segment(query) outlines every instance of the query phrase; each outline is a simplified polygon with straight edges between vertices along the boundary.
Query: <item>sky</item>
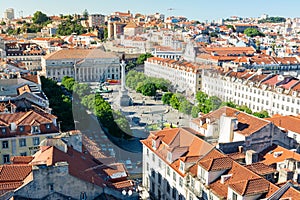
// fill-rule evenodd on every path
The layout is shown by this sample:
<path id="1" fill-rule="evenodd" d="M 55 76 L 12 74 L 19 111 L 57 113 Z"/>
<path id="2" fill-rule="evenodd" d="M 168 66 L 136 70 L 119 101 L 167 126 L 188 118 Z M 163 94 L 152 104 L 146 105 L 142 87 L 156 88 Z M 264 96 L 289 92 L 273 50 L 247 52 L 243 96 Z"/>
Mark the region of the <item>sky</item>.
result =
<path id="1" fill-rule="evenodd" d="M 129 10 L 133 13 L 149 14 L 153 14 L 157 12 L 165 14 L 167 16 L 184 16 L 189 19 L 193 19 L 201 21 L 210 20 L 217 20 L 221 18 L 229 18 L 230 16 L 249 17 L 258 17 L 263 14 L 267 14 L 270 16 L 295 17 L 300 17 L 300 0 L 249 0 L 245 1 L 241 0 L 164 0 L 153 0 L 149 1 L 141 0 L 0 0 L 0 18 L 2 18 L 4 11 L 8 8 L 14 8 L 16 17 L 20 17 L 20 11 L 23 11 L 23 16 L 33 15 L 35 11 L 39 10 L 48 15 L 71 14 L 82 14 L 86 8 L 89 14 L 102 14 L 106 15 L 115 11 L 126 12 Z"/>

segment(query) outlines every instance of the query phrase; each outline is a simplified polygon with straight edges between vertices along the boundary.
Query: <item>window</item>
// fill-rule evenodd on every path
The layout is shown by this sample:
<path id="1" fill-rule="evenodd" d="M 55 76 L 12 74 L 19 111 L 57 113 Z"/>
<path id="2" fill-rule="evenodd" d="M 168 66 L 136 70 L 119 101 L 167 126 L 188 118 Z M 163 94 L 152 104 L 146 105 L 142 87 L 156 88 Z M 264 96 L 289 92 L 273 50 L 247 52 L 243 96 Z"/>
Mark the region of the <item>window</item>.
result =
<path id="1" fill-rule="evenodd" d="M 21 147 L 25 147 L 26 145 L 26 139 L 19 139 L 19 146 Z"/>
<path id="2" fill-rule="evenodd" d="M 6 134 L 6 128 L 2 128 L 2 134 Z"/>
<path id="3" fill-rule="evenodd" d="M 237 200 L 237 194 L 233 192 L 232 195 L 232 200 Z"/>
<path id="4" fill-rule="evenodd" d="M 39 130 L 39 126 L 32 126 L 31 129 L 31 133 L 38 133 L 40 129 Z"/>
<path id="5" fill-rule="evenodd" d="M 180 165 L 179 170 L 182 172 L 184 172 L 185 164 L 181 161 L 180 160 Z"/>
<path id="6" fill-rule="evenodd" d="M 176 174 L 177 173 L 173 172 L 173 180 L 176 181 Z"/>
<path id="7" fill-rule="evenodd" d="M 146 151 L 147 155 L 148 157 L 149 155 L 149 151 L 148 147 Z"/>
<path id="8" fill-rule="evenodd" d="M 170 176 L 170 167 L 167 167 L 167 175 Z"/>
<path id="9" fill-rule="evenodd" d="M 8 141 L 2 141 L 2 148 L 5 149 L 9 148 L 9 146 Z"/>
<path id="10" fill-rule="evenodd" d="M 33 140 L 33 145 L 39 145 L 40 144 L 39 137 L 34 137 Z"/>
<path id="11" fill-rule="evenodd" d="M 161 167 L 161 160 L 159 158 L 159 167 Z"/>
<path id="12" fill-rule="evenodd" d="M 51 124 L 46 124 L 46 129 L 50 129 L 51 128 Z"/>
<path id="13" fill-rule="evenodd" d="M 170 163 L 172 160 L 172 153 L 170 152 L 169 151 L 167 155 L 167 159 Z"/>
<path id="14" fill-rule="evenodd" d="M 146 163 L 146 170 L 149 171 L 149 163 Z"/>
<path id="15" fill-rule="evenodd" d="M 179 186 L 182 187 L 183 185 L 183 180 L 180 176 L 179 181 Z"/>
<path id="16" fill-rule="evenodd" d="M 21 154 L 20 152 L 20 156 L 27 156 L 27 153 L 26 152 L 22 152 Z"/>
<path id="17" fill-rule="evenodd" d="M 24 132 L 25 128 L 24 126 L 19 126 L 19 130 L 20 132 Z"/>
<path id="18" fill-rule="evenodd" d="M 6 155 L 3 155 L 3 163 L 9 163 L 10 161 L 10 156 L 8 154 L 4 154 Z"/>
<path id="19" fill-rule="evenodd" d="M 49 184 L 49 191 L 52 192 L 54 191 L 54 185 L 53 184 Z"/>
<path id="20" fill-rule="evenodd" d="M 152 161 L 155 162 L 155 154 L 153 152 L 152 157 Z"/>

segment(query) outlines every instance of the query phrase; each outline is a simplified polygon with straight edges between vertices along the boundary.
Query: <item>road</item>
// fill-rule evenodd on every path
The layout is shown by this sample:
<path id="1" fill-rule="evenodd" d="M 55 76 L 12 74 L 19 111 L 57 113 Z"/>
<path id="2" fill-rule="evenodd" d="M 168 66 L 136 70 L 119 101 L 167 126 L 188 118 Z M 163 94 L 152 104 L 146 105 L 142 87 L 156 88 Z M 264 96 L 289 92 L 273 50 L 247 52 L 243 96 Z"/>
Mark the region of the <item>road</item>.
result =
<path id="1" fill-rule="evenodd" d="M 132 98 L 135 106 L 121 107 L 117 105 L 117 97 L 119 94 L 120 85 L 109 85 L 107 89 L 113 89 L 112 93 L 103 94 L 104 99 L 108 101 L 114 110 L 120 110 L 122 114 L 126 116 L 130 124 L 133 136 L 139 139 L 145 138 L 150 134 L 145 128 L 147 124 L 160 123 L 162 119 L 165 122 L 180 126 L 189 126 L 190 118 L 182 114 L 166 105 L 163 105 L 161 101 L 156 101 L 148 97 L 142 95 L 131 90 L 128 91 L 128 95 Z M 94 141 L 106 155 L 115 157 L 117 161 L 125 164 L 128 169 L 129 173 L 141 173 L 142 171 L 141 165 L 142 157 L 142 152 L 141 143 L 137 140 L 128 142 L 123 140 L 110 140 L 105 134 L 95 116 L 89 115 L 88 119 L 83 122 L 78 121 L 76 129 L 77 128 L 90 139 Z M 97 88 L 97 83 L 90 83 L 92 89 Z M 80 115 L 82 111 L 76 109 L 72 112 L 76 112 Z M 122 148 L 118 147 L 122 145 Z"/>

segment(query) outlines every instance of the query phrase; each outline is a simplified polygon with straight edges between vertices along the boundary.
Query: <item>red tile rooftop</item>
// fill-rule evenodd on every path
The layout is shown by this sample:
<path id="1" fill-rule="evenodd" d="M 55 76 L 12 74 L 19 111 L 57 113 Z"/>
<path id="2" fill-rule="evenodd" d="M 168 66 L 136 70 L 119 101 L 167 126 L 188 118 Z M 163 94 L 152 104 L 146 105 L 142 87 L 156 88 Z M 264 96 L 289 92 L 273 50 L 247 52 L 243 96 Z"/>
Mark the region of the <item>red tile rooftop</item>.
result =
<path id="1" fill-rule="evenodd" d="M 262 163 L 269 166 L 276 163 L 281 162 L 282 162 L 287 159 L 294 159 L 299 162 L 300 160 L 300 154 L 277 145 L 274 145 L 270 147 L 261 152 L 260 155 L 262 159 L 261 163 Z"/>
<path id="2" fill-rule="evenodd" d="M 276 84 L 277 83 L 281 81 L 279 80 L 278 79 L 279 75 L 276 75 L 271 78 L 267 80 L 262 82 L 262 84 L 267 84 L 268 85 L 275 86 Z"/>
<path id="3" fill-rule="evenodd" d="M 291 87 L 295 85 L 295 84 L 299 82 L 299 80 L 292 80 L 287 83 L 280 86 L 280 87 L 284 87 L 283 88 L 288 90 L 292 88 Z"/>

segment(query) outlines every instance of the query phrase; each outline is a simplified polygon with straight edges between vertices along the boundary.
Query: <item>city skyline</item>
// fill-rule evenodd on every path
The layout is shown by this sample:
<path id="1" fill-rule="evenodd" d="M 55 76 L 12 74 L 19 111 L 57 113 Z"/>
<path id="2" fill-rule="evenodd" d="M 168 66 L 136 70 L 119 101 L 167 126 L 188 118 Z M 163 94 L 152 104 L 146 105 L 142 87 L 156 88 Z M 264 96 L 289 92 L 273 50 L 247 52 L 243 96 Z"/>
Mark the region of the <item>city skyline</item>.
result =
<path id="1" fill-rule="evenodd" d="M 273 0 L 271 4 L 267 1 L 254 0 L 248 3 L 244 3 L 237 0 L 225 1 L 219 0 L 215 0 L 214 3 L 210 4 L 203 0 L 192 0 L 188 1 L 174 0 L 169 0 L 161 1 L 155 0 L 151 1 L 151 4 L 136 0 L 126 1 L 120 1 L 115 0 L 109 1 L 102 1 L 104 0 L 97 1 L 97 5 L 95 5 L 95 1 L 89 0 L 79 2 L 79 0 L 69 0 L 59 1 L 55 0 L 46 2 L 33 0 L 27 0 L 26 2 L 19 0 L 13 0 L 9 1 L 3 1 L 0 12 L 2 17 L 4 12 L 7 8 L 14 8 L 15 16 L 16 17 L 33 15 L 35 11 L 39 10 L 48 15 L 71 14 L 77 13 L 81 15 L 86 8 L 89 14 L 103 14 L 108 15 L 115 11 L 126 12 L 129 10 L 133 13 L 152 14 L 157 12 L 165 14 L 167 16 L 184 16 L 188 18 L 202 21 L 209 20 L 217 20 L 221 18 L 229 18 L 230 16 L 249 17 L 258 17 L 263 14 L 267 14 L 270 16 L 291 17 L 292 18 L 300 16 L 297 9 L 300 5 L 300 2 L 294 1 L 290 1 L 284 4 L 279 0 Z"/>

